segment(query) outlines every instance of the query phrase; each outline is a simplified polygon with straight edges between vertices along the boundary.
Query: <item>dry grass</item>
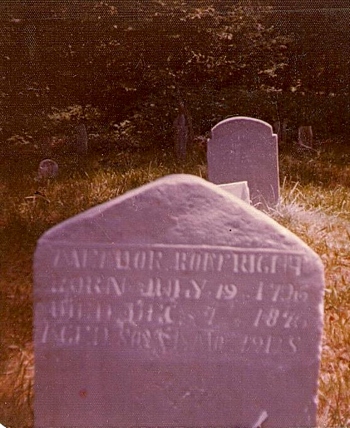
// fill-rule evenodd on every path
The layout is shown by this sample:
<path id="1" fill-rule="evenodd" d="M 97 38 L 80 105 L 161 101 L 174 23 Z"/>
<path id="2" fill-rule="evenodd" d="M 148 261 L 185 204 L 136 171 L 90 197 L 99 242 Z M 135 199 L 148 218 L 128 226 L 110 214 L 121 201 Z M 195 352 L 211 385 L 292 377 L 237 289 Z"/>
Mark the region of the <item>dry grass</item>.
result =
<path id="1" fill-rule="evenodd" d="M 59 222 L 90 207 L 115 197 L 134 187 L 171 173 L 187 172 L 205 177 L 205 164 L 202 156 L 193 157 L 186 165 L 182 165 L 162 155 L 152 159 L 150 154 L 125 153 L 107 161 L 96 160 L 86 167 L 84 172 L 70 174 L 69 167 L 62 171 L 58 179 L 40 187 L 34 180 L 34 168 L 23 173 L 13 173 L 5 176 L 0 187 L 1 208 L 0 217 L 0 264 L 2 275 L 0 279 L 0 318 L 2 335 L 0 362 L 0 422 L 7 427 L 32 427 L 33 371 L 32 327 L 32 282 L 31 259 L 36 241 L 45 230 Z M 325 428 L 350 426 L 350 290 L 348 286 L 350 278 L 350 189 L 343 179 L 348 176 L 348 167 L 336 161 L 331 169 L 328 160 L 330 155 L 327 151 L 327 159 L 320 155 L 313 163 L 312 173 L 316 180 L 310 179 L 310 160 L 305 160 L 305 171 L 302 160 L 294 160 L 289 156 L 282 156 L 282 176 L 287 177 L 283 183 L 281 204 L 269 214 L 299 236 L 320 255 L 324 263 L 326 273 L 325 324 L 321 373 L 319 381 L 319 426 Z M 323 166 L 326 172 L 321 180 Z"/>
<path id="2" fill-rule="evenodd" d="M 350 291 L 349 287 L 350 279 L 350 187 L 338 186 L 332 190 L 310 185 L 305 186 L 295 185 L 291 187 L 285 183 L 282 193 L 283 197 L 280 205 L 272 215 L 278 221 L 283 224 L 302 239 L 320 255 L 325 267 L 326 286 L 325 293 L 325 322 L 322 352 L 322 360 L 319 384 L 319 397 L 318 416 L 319 426 L 323 428 L 333 427 L 337 428 L 350 426 Z"/>

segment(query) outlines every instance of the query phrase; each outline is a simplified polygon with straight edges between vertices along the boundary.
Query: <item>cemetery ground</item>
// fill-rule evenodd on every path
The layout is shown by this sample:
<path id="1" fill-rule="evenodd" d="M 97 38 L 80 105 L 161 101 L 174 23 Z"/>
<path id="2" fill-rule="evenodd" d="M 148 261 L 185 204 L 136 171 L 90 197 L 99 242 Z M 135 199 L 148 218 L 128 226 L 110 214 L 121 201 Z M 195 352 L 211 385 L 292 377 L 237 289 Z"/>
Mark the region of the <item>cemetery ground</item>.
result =
<path id="1" fill-rule="evenodd" d="M 1 166 L 0 195 L 1 199 L 0 210 L 0 320 L 1 324 L 0 361 L 0 423 L 7 427 L 32 427 L 34 368 L 32 334 L 32 258 L 37 240 L 47 229 L 60 222 L 91 207 L 116 197 L 135 187 L 172 173 L 188 173 L 206 178 L 205 152 L 202 148 L 193 153 L 186 162 L 178 162 L 166 151 L 157 153 L 127 150 L 106 156 L 98 155 L 86 159 L 85 164 L 73 169 L 71 159 L 61 159 L 59 177 L 43 185 L 35 181 L 37 163 L 19 159 L 4 162 Z M 343 142 L 324 141 L 311 153 L 299 153 L 294 149 L 282 147 L 280 157 L 281 200 L 278 206 L 269 213 L 273 218 L 296 234 L 320 255 L 325 266 L 326 280 L 325 305 L 325 326 L 322 350 L 322 362 L 319 383 L 318 425 L 325 428 L 350 426 L 350 293 L 348 285 L 350 281 L 350 147 Z"/>

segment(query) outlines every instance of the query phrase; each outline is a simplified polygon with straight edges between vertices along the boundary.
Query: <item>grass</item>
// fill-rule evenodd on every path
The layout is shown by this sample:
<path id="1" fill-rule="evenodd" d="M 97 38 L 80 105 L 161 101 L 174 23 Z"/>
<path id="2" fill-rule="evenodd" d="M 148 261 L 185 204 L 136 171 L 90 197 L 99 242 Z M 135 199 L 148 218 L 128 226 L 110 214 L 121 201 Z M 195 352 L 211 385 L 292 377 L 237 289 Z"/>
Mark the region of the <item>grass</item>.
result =
<path id="1" fill-rule="evenodd" d="M 159 177 L 173 173 L 189 173 L 206 177 L 204 153 L 199 152 L 182 165 L 164 152 L 158 154 L 126 151 L 107 158 L 97 156 L 88 160 L 83 169 L 73 171 L 69 162 L 62 166 L 59 178 L 43 186 L 35 181 L 36 163 L 25 162 L 8 165 L 3 168 L 0 187 L 1 208 L 0 217 L 0 303 L 1 340 L 0 367 L 0 422 L 7 427 L 31 427 L 33 419 L 32 405 L 33 397 L 32 295 L 32 257 L 37 239 L 47 229 L 69 217 Z M 350 291 L 348 287 L 350 278 L 350 153 L 336 144 L 324 143 L 313 156 L 282 150 L 280 161 L 282 183 L 280 204 L 268 214 L 299 236 L 320 255 L 325 266 L 326 277 L 325 316 L 322 362 L 319 385 L 318 426 L 325 428 L 350 426 Z"/>

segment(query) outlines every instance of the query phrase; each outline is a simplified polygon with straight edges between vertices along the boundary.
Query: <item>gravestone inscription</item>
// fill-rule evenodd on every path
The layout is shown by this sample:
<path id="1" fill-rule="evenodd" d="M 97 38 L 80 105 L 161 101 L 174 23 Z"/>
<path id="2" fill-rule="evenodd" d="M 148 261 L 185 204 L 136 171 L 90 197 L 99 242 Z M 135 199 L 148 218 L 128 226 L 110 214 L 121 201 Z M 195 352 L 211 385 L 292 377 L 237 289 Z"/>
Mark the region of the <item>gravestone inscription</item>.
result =
<path id="1" fill-rule="evenodd" d="M 220 122 L 212 128 L 211 138 L 208 142 L 207 156 L 208 168 L 208 179 L 215 184 L 224 184 L 239 181 L 247 181 L 253 205 L 264 208 L 276 204 L 279 199 L 279 177 L 277 136 L 273 134 L 271 125 L 260 120 L 246 117 L 233 117 Z"/>
<path id="2" fill-rule="evenodd" d="M 222 427 L 256 427 L 263 423 L 268 428 L 312 427 L 316 425 L 316 399 L 322 327 L 323 267 L 319 257 L 298 238 L 255 208 L 200 178 L 186 175 L 176 175 L 163 178 L 69 219 L 46 232 L 39 240 L 34 258 L 35 344 L 35 427 L 42 427 Z"/>

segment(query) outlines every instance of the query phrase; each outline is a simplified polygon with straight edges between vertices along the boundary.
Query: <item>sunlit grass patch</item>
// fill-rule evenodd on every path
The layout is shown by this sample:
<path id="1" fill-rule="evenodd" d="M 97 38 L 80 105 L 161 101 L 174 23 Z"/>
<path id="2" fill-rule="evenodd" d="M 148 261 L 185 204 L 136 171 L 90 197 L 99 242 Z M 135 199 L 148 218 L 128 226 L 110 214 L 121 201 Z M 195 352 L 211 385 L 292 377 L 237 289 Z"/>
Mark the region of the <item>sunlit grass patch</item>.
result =
<path id="1" fill-rule="evenodd" d="M 349 203 L 350 191 L 348 187 L 337 185 L 334 189 L 324 188 L 310 184 L 304 186 L 285 182 L 282 191 L 281 203 L 272 214 L 274 218 L 300 237 L 319 254 L 324 264 L 326 284 L 325 291 L 325 313 L 321 371 L 319 381 L 319 404 L 318 411 L 319 426 L 324 428 L 335 427 L 345 427 L 350 425 L 350 281 L 350 207 Z"/>

